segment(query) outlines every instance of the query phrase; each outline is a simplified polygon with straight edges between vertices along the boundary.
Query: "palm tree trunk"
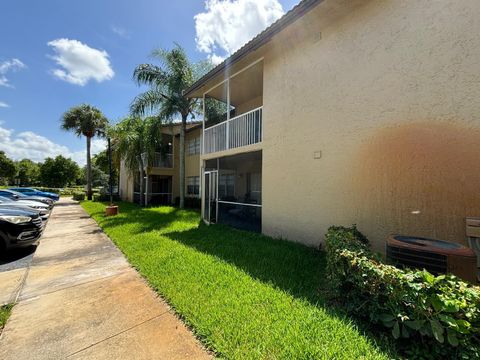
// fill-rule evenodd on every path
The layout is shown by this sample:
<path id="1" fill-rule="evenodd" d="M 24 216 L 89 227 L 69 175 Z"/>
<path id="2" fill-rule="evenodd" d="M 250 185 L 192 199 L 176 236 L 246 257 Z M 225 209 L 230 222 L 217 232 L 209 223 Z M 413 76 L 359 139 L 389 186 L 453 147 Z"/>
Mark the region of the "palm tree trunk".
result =
<path id="1" fill-rule="evenodd" d="M 88 200 L 92 200 L 92 179 L 91 158 L 91 137 L 86 137 L 87 143 L 87 180 L 87 198 Z"/>
<path id="2" fill-rule="evenodd" d="M 186 127 L 187 115 L 182 115 L 182 124 L 180 130 L 180 150 L 179 154 L 180 160 L 179 178 L 180 187 L 179 191 L 180 201 L 179 206 L 182 210 L 184 208 L 185 188 L 185 137 Z"/>
<path id="3" fill-rule="evenodd" d="M 142 206 L 144 205 L 143 201 L 144 189 L 143 169 L 144 170 L 142 158 L 143 157 L 139 156 L 139 167 L 140 175 L 139 179 L 140 183 L 140 197 L 139 201 L 141 207 Z"/>

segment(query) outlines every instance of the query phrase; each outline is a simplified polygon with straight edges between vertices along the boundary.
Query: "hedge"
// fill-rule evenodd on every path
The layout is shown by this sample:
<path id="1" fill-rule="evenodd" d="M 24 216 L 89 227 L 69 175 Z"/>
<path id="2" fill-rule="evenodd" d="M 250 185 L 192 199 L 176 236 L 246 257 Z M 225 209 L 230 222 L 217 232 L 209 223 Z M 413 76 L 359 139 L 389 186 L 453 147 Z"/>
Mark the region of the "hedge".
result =
<path id="1" fill-rule="evenodd" d="M 98 202 L 105 202 L 110 201 L 110 195 L 108 194 L 99 194 L 93 196 L 93 201 Z M 116 202 L 120 201 L 121 200 L 118 194 L 113 194 L 113 201 Z"/>
<path id="2" fill-rule="evenodd" d="M 327 270 L 331 292 L 349 313 L 369 324 L 374 332 L 378 331 L 393 339 L 399 350 L 409 358 L 435 359 L 442 358 L 467 359 L 480 358 L 480 289 L 467 283 L 452 275 L 435 276 L 424 270 L 403 270 L 383 263 L 379 255 L 375 255 L 370 249 L 368 240 L 354 226 L 350 228 L 340 227 L 331 227 L 326 234 Z"/>
<path id="3" fill-rule="evenodd" d="M 86 196 L 85 193 L 81 192 L 77 192 L 73 193 L 73 197 L 72 195 L 73 200 L 80 201 L 86 200 L 85 199 Z"/>
<path id="4" fill-rule="evenodd" d="M 184 204 L 185 208 L 196 209 L 200 209 L 201 207 L 201 199 L 197 197 L 193 197 L 187 196 L 184 199 Z M 178 207 L 180 202 L 180 198 L 176 196 L 174 204 Z"/>
<path id="5" fill-rule="evenodd" d="M 60 195 L 61 196 L 67 196 L 74 195 L 74 193 L 84 192 L 85 193 L 86 191 L 84 186 L 78 186 L 74 187 L 59 188 L 39 187 L 34 187 L 37 189 L 43 191 L 55 193 Z M 93 189 L 92 189 L 94 194 L 96 194 L 100 193 L 100 189 L 99 188 L 95 188 Z"/>

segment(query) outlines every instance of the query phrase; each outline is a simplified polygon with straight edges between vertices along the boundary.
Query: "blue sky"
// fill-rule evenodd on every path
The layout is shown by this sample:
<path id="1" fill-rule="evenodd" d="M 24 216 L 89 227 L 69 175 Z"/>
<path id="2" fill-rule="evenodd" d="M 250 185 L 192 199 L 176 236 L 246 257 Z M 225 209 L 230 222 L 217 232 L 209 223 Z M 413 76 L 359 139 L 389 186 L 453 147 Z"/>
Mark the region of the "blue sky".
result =
<path id="1" fill-rule="evenodd" d="M 247 40 L 291 8 L 298 1 L 288 0 L 217 0 L 200 1 L 110 0 L 85 0 L 79 1 L 49 0 L 37 1 L 16 0 L 3 2 L 0 26 L 0 149 L 16 160 L 27 156 L 39 162 L 44 157 L 62 153 L 84 164 L 84 140 L 62 131 L 59 126 L 61 114 L 70 107 L 85 102 L 99 107 L 111 121 L 116 121 L 128 113 L 128 106 L 134 96 L 142 90 L 135 85 L 131 78 L 134 67 L 140 63 L 150 61 L 148 57 L 151 50 L 156 47 L 170 48 L 175 41 L 181 44 L 194 62 L 209 57 L 216 61 L 234 51 Z M 104 145 L 98 140 L 95 146 L 97 151 Z"/>

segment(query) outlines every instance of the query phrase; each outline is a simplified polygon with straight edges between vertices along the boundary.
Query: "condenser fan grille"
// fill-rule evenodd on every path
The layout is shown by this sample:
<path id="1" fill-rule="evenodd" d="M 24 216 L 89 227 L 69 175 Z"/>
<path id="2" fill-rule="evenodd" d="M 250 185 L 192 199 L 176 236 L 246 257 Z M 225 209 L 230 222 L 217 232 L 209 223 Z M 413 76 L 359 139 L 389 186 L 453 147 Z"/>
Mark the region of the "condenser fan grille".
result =
<path id="1" fill-rule="evenodd" d="M 418 251 L 413 249 L 403 248 L 387 245 L 386 254 L 387 252 L 387 258 L 394 264 L 400 267 L 423 268 L 430 272 L 435 274 L 444 273 L 447 271 L 447 256 L 441 254 L 425 251 Z"/>

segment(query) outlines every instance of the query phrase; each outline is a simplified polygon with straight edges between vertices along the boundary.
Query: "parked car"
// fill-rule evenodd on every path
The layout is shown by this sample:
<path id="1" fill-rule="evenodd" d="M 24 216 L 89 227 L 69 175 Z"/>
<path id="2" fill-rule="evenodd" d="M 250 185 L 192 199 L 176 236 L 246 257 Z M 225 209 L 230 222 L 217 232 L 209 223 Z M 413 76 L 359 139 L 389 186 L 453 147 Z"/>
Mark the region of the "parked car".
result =
<path id="1" fill-rule="evenodd" d="M 53 207 L 54 203 L 55 202 L 51 199 L 47 197 L 37 196 L 32 195 L 30 196 L 13 190 L 5 189 L 0 189 L 0 196 L 2 196 L 8 198 L 12 200 L 28 200 L 37 201 Z"/>
<path id="2" fill-rule="evenodd" d="M 59 195 L 54 193 L 42 191 L 39 190 L 34 188 L 20 187 L 16 188 L 12 188 L 8 189 L 11 190 L 16 191 L 29 196 L 37 196 L 46 197 L 51 199 L 55 201 L 58 201 L 60 197 Z"/>
<path id="3" fill-rule="evenodd" d="M 12 200 L 8 198 L 0 196 L 0 208 L 16 208 L 20 209 L 33 211 L 37 211 L 42 219 L 43 220 L 48 220 L 50 213 L 50 209 L 48 205 L 39 202 L 27 200 Z"/>
<path id="4" fill-rule="evenodd" d="M 43 223 L 37 211 L 11 208 L 0 208 L 0 254 L 12 248 L 29 246 L 37 243 L 42 234 L 43 228 Z"/>

